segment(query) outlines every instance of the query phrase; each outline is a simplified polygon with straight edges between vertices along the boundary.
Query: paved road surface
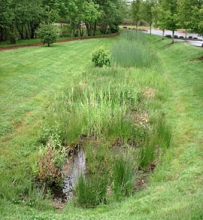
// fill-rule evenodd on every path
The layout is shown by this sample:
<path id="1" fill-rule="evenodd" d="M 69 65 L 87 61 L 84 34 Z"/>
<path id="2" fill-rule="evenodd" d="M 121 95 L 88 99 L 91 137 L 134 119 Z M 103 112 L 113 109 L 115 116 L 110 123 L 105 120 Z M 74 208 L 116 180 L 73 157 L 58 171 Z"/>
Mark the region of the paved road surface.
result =
<path id="1" fill-rule="evenodd" d="M 187 40 L 175 39 L 175 41 L 181 41 L 191 44 L 195 46 L 201 47 L 203 43 L 203 38 L 202 36 L 198 36 L 198 34 L 191 33 L 187 33 L 187 37 L 192 36 L 193 38 L 195 37 L 199 39 L 197 40 Z M 152 34 L 153 34 L 157 35 L 162 36 L 162 32 L 163 31 L 159 30 L 152 29 Z M 185 33 L 181 33 L 177 31 L 176 30 L 174 35 L 177 35 L 179 37 L 181 36 L 185 37 Z M 164 35 L 172 35 L 172 31 L 165 31 Z M 148 33 L 150 33 L 149 29 L 147 32 Z"/>

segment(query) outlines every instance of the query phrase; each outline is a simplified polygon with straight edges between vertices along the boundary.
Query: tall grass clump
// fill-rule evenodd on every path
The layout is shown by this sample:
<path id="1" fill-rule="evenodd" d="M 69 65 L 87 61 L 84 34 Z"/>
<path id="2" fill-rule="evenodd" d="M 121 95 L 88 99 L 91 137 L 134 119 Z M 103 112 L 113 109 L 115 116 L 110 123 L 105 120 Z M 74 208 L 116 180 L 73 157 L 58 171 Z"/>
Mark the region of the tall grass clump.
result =
<path id="1" fill-rule="evenodd" d="M 140 145 L 140 150 L 138 156 L 138 163 L 139 168 L 144 169 L 150 169 L 150 163 L 152 163 L 156 161 L 154 160 L 158 160 L 162 153 L 164 153 L 166 149 L 170 147 L 172 132 L 170 127 L 166 122 L 166 118 L 165 120 L 164 116 L 159 116 L 161 117 L 156 118 L 156 122 L 152 125 L 149 131 L 145 134 L 144 139 L 141 146 Z"/>
<path id="2" fill-rule="evenodd" d="M 147 68 L 152 66 L 157 63 L 158 59 L 155 50 L 152 48 L 147 39 L 147 36 L 143 33 L 131 31 L 124 31 L 121 35 L 120 40 L 113 45 L 111 53 L 112 59 L 113 62 L 115 66 L 119 66 L 127 68 L 131 67 L 135 67 L 138 68 L 143 67 Z"/>
<path id="3" fill-rule="evenodd" d="M 119 155 L 116 159 L 115 157 L 113 168 L 113 190 L 115 198 L 117 201 L 120 200 L 125 197 L 131 195 L 134 187 L 135 179 L 135 173 L 132 161 L 127 157 L 122 156 L 124 155 Z"/>
<path id="4" fill-rule="evenodd" d="M 80 176 L 76 189 L 75 194 L 76 192 L 76 197 L 75 201 L 77 205 L 86 208 L 92 208 L 102 203 L 106 203 L 106 196 L 108 180 L 108 175 L 106 174 L 101 175 L 97 174 L 98 175 L 90 176 L 86 179 L 82 176 Z"/>
<path id="5" fill-rule="evenodd" d="M 92 81 L 88 79 L 88 84 L 86 84 L 87 79 L 85 77 L 81 82 L 75 85 L 71 85 L 63 92 L 58 96 L 52 106 L 50 106 L 48 115 L 45 126 L 48 128 L 52 128 L 54 124 L 59 126 L 57 131 L 60 135 L 60 138 L 68 144 L 78 141 L 81 135 L 84 135 L 97 137 L 104 137 L 108 139 L 113 136 L 116 137 L 121 136 L 127 139 L 131 136 L 133 127 L 128 119 L 126 121 L 126 116 L 130 110 L 136 106 L 137 100 L 137 87 L 127 85 L 120 82 L 118 86 L 113 81 L 103 82 L 99 82 L 99 79 L 93 80 Z M 101 87 L 97 87 L 99 83 Z"/>

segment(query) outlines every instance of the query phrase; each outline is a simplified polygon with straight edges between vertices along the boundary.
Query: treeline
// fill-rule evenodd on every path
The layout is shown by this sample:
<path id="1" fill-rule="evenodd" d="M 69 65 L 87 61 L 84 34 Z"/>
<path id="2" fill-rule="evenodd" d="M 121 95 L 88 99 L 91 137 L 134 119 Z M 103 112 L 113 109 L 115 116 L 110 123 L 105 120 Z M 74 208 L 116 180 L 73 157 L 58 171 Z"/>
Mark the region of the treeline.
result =
<path id="1" fill-rule="evenodd" d="M 138 25 L 138 22 L 143 19 L 149 23 L 151 28 L 152 24 L 156 27 L 158 27 L 163 30 L 163 36 L 164 34 L 164 30 L 172 30 L 172 42 L 174 42 L 174 31 L 178 29 L 178 28 L 182 28 L 186 30 L 190 30 L 195 32 L 203 36 L 203 0 L 134 0 L 131 5 L 131 12 L 133 21 Z"/>
<path id="2" fill-rule="evenodd" d="M 0 0 L 0 41 L 9 41 L 15 43 L 16 38 L 27 39 L 35 38 L 37 29 L 40 27 L 40 24 L 51 24 L 54 22 L 67 23 L 74 36 L 83 35 L 85 30 L 81 28 L 83 22 L 88 36 L 95 35 L 97 30 L 99 30 L 101 34 L 114 33 L 118 31 L 118 26 L 122 21 L 125 15 L 126 9 L 125 1 L 119 0 L 33 0 L 35 1 L 27 0 Z"/>

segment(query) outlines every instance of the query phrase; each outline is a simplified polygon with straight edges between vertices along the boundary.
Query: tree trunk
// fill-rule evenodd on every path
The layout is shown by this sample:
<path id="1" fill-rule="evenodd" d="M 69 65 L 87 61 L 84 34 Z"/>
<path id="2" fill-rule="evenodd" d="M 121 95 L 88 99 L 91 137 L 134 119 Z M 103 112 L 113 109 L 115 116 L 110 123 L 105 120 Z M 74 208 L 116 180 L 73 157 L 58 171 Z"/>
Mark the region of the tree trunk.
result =
<path id="1" fill-rule="evenodd" d="M 82 37 L 84 33 L 83 34 L 82 24 L 81 26 L 81 21 L 79 21 L 77 25 L 77 29 L 79 30 L 80 37 Z"/>
<path id="2" fill-rule="evenodd" d="M 100 31 L 102 34 L 106 34 L 107 27 L 108 26 L 104 24 L 100 26 Z"/>
<path id="3" fill-rule="evenodd" d="M 174 29 L 172 32 L 172 45 L 174 42 Z"/>
<path id="4" fill-rule="evenodd" d="M 185 38 L 187 38 L 187 29 L 185 29 Z"/>
<path id="5" fill-rule="evenodd" d="M 23 30 L 23 24 L 21 25 L 16 25 L 16 28 L 19 33 L 20 37 L 20 39 L 24 39 Z"/>
<path id="6" fill-rule="evenodd" d="M 164 40 L 164 36 L 165 30 L 163 28 L 162 33 L 162 40 Z"/>
<path id="7" fill-rule="evenodd" d="M 150 34 L 151 36 L 152 27 L 152 23 L 150 23 Z"/>
<path id="8" fill-rule="evenodd" d="M 5 40 L 4 37 L 4 28 L 0 27 L 0 41 L 4 41 Z"/>
<path id="9" fill-rule="evenodd" d="M 91 24 L 90 23 L 86 21 L 85 23 L 87 30 L 88 37 L 89 36 L 91 36 Z"/>
<path id="10" fill-rule="evenodd" d="M 94 29 L 93 36 L 97 35 L 96 34 L 96 24 L 97 24 L 95 20 L 94 25 Z"/>

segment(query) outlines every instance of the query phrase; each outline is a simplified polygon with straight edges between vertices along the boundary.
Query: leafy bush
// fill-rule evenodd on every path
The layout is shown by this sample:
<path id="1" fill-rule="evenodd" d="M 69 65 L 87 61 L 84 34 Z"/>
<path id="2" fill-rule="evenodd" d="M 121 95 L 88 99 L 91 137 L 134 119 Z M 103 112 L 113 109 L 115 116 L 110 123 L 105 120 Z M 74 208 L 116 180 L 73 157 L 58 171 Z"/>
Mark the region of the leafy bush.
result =
<path id="1" fill-rule="evenodd" d="M 58 144 L 58 140 L 53 137 L 55 136 L 51 136 L 46 146 L 42 146 L 37 153 L 34 154 L 30 159 L 30 165 L 33 173 L 36 178 L 42 183 L 46 184 L 47 186 L 56 185 L 60 186 L 62 183 L 63 179 L 63 175 L 61 172 L 62 167 L 66 156 L 66 152 L 65 148 Z"/>
<path id="2" fill-rule="evenodd" d="M 109 53 L 104 47 L 100 47 L 98 48 L 93 52 L 92 57 L 92 61 L 95 65 L 97 67 L 110 66 L 110 58 Z"/>
<path id="3" fill-rule="evenodd" d="M 47 44 L 49 48 L 49 45 L 53 43 L 57 41 L 56 40 L 58 35 L 56 28 L 53 25 L 49 24 L 43 24 L 38 30 L 37 34 L 39 38 L 40 38 L 43 43 L 43 44 Z"/>
<path id="4" fill-rule="evenodd" d="M 8 38 L 10 43 L 12 44 L 16 44 L 16 41 L 17 43 L 19 33 L 18 32 L 15 28 L 11 28 L 8 32 Z"/>

